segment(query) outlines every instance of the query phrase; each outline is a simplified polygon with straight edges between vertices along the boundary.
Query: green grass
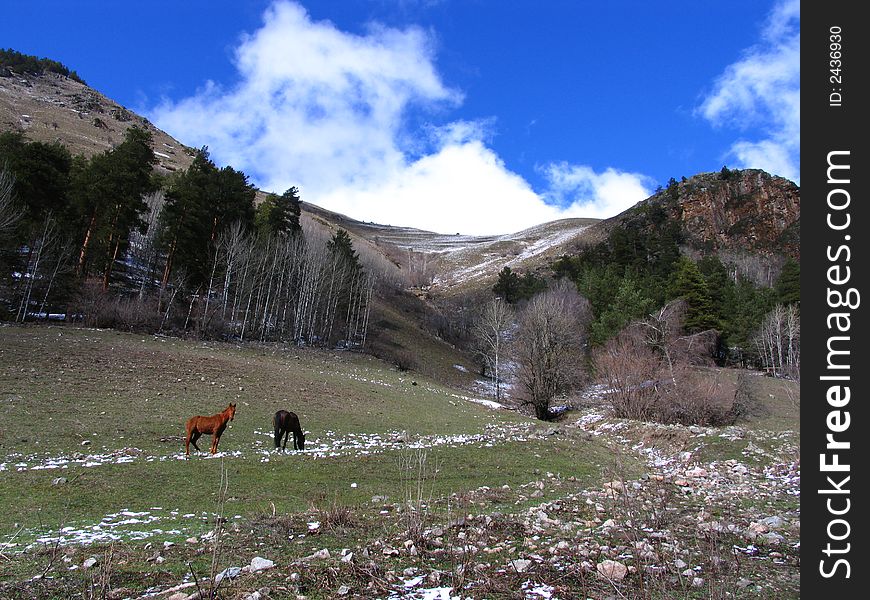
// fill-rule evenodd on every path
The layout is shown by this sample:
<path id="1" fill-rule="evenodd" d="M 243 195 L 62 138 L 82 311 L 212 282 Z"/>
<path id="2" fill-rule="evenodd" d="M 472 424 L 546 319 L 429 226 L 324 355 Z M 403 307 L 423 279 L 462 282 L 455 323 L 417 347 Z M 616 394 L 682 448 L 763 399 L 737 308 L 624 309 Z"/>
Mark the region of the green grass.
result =
<path id="1" fill-rule="evenodd" d="M 1 327 L 0 336 L 0 462 L 6 466 L 0 482 L 0 542 L 14 540 L 18 547 L 64 527 L 85 528 L 118 511 L 150 511 L 159 521 L 116 527 L 113 532 L 149 529 L 176 530 L 175 541 L 210 529 L 214 523 L 201 517 L 216 512 L 221 463 L 226 467 L 230 486 L 224 514 L 246 520 L 275 510 L 279 514 L 300 512 L 327 500 L 347 506 L 369 506 L 373 495 L 400 499 L 407 485 L 397 459 L 406 452 L 400 443 L 377 453 L 346 451 L 339 456 L 314 456 L 309 453 L 271 454 L 271 417 L 279 407 L 296 411 L 308 433 L 308 449 L 337 438 L 390 440 L 398 431 L 411 442 L 423 436 L 495 434 L 507 428 L 522 434 L 532 422 L 516 413 L 489 409 L 459 398 L 460 393 L 409 373 L 400 373 L 378 360 L 348 353 L 203 343 L 161 337 L 61 327 Z M 563 436 L 557 438 L 536 438 L 437 446 L 427 449 L 427 464 L 434 470 L 428 492 L 439 497 L 480 487 L 523 484 L 547 470 L 592 486 L 613 459 L 604 446 Z M 182 461 L 183 423 L 190 415 L 215 413 L 231 402 L 239 404 L 236 418 L 221 439 L 219 450 L 229 454 L 223 460 L 198 455 Z M 129 463 L 33 470 L 48 458 L 116 454 L 132 457 Z M 55 477 L 67 478 L 66 484 L 52 485 Z M 153 539 L 172 539 L 173 535 L 161 534 Z M 206 435 L 199 447 L 208 448 Z"/>

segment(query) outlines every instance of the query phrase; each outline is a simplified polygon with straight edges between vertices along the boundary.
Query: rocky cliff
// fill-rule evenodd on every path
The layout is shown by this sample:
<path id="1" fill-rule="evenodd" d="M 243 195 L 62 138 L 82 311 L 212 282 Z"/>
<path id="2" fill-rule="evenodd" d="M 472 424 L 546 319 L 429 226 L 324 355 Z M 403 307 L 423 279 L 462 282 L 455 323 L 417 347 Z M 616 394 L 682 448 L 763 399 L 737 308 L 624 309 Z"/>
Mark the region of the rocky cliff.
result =
<path id="1" fill-rule="evenodd" d="M 618 216 L 601 223 L 602 228 L 608 232 L 619 226 L 645 226 L 647 212 L 654 207 L 663 209 L 669 219 L 677 220 L 680 224 L 685 244 L 689 249 L 702 254 L 747 253 L 764 256 L 786 256 L 800 260 L 800 188 L 791 181 L 759 170 L 747 169 L 700 174 L 680 182 L 672 181 L 671 185 Z"/>

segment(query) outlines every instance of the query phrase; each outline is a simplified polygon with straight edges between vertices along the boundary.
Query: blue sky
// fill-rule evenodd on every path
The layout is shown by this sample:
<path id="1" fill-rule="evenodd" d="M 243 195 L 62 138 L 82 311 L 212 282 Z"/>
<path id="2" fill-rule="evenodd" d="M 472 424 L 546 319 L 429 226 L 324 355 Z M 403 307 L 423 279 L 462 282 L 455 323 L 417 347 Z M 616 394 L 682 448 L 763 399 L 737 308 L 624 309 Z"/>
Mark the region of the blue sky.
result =
<path id="1" fill-rule="evenodd" d="M 215 161 L 244 170 L 259 187 L 278 192 L 299 185 L 303 199 L 360 219 L 452 233 L 506 233 L 564 216 L 610 217 L 642 199 L 669 179 L 720 169 L 722 165 L 761 168 L 799 182 L 799 2 L 751 0 L 643 2 L 444 0 L 223 1 L 209 0 L 125 2 L 11 0 L 5 4 L 0 29 L 0 45 L 62 61 L 104 94 L 143 115 L 191 147 L 208 145 Z"/>

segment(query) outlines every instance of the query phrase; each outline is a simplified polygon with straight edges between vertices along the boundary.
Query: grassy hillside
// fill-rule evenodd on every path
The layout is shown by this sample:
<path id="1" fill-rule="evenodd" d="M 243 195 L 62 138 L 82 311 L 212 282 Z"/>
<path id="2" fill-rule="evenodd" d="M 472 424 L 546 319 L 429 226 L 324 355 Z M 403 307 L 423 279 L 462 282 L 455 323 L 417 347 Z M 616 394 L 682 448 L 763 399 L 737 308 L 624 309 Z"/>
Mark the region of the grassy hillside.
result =
<path id="1" fill-rule="evenodd" d="M 63 543 L 144 543 L 180 542 L 213 529 L 222 466 L 228 471 L 229 489 L 224 512 L 232 523 L 249 523 L 266 514 L 286 515 L 331 503 L 349 507 L 369 507 L 373 496 L 401 499 L 407 482 L 399 459 L 425 447 L 432 472 L 427 493 L 440 497 L 488 486 L 517 485 L 533 480 L 542 468 L 589 483 L 599 481 L 611 458 L 603 444 L 567 438 L 553 442 L 537 425 L 512 412 L 487 408 L 427 379 L 413 379 L 370 357 L 329 352 L 287 350 L 277 347 L 244 348 L 114 332 L 57 327 L 0 328 L 0 471 L 0 537 L 5 554 L 38 552 L 60 539 Z M 183 459 L 183 423 L 190 415 L 216 413 L 230 402 L 238 403 L 237 416 L 221 439 L 218 458 L 199 455 Z M 307 433 L 306 452 L 277 455 L 272 450 L 271 417 L 279 407 L 296 411 Z M 3 578 L 36 574 L 29 560 L 4 565 Z M 186 569 L 183 562 L 172 567 L 180 578 Z"/>
<path id="2" fill-rule="evenodd" d="M 435 598 L 466 585 L 471 598 L 606 597 L 615 590 L 625 597 L 658 599 L 714 597 L 797 598 L 799 547 L 799 467 L 796 387 L 756 377 L 748 383 L 757 409 L 750 422 L 722 430 L 623 422 L 593 403 L 556 424 L 535 423 L 513 412 L 485 407 L 460 392 L 363 355 L 270 346 L 236 346 L 68 327 L 1 327 L 0 338 L 0 598 L 137 598 L 147 593 L 185 599 L 223 568 L 246 568 L 219 588 L 221 598 L 241 599 L 260 589 L 265 597 Z M 189 415 L 215 413 L 233 401 L 239 412 L 220 442 L 219 455 L 183 457 L 183 423 Z M 277 454 L 272 449 L 271 416 L 279 407 L 297 411 L 307 435 L 306 451 Z M 257 556 L 274 561 L 274 567 L 254 573 L 247 566 Z M 631 569 L 619 579 L 608 560 Z"/>

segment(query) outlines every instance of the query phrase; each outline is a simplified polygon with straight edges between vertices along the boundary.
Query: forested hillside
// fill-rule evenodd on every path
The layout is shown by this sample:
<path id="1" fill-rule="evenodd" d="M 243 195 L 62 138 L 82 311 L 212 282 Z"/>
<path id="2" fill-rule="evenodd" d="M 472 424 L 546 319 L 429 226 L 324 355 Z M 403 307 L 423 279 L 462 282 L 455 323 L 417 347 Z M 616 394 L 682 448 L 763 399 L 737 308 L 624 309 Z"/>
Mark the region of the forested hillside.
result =
<path id="1" fill-rule="evenodd" d="M 674 338 L 703 335 L 691 362 L 766 369 L 776 374 L 796 374 L 799 363 L 799 189 L 790 182 L 759 171 L 723 170 L 670 181 L 652 196 L 626 212 L 605 221 L 573 220 L 538 226 L 515 235 L 476 239 L 363 223 L 314 207 L 306 209 L 297 187 L 275 195 L 255 189 L 244 172 L 214 164 L 206 148 L 186 151 L 181 162 L 156 147 L 165 134 L 138 119 L 121 119 L 123 136 L 101 151 L 69 141 L 62 116 L 73 110 L 81 123 L 84 108 L 103 115 L 112 103 L 75 80 L 81 93 L 96 100 L 87 106 L 36 98 L 31 91 L 52 80 L 63 86 L 69 70 L 48 61 L 6 52 L 10 72 L 33 72 L 20 81 L 6 77 L 13 105 L 41 101 L 43 129 L 56 114 L 57 141 L 41 139 L 33 118 L 0 134 L 0 235 L 2 239 L 0 309 L 3 319 L 20 322 L 59 319 L 91 326 L 183 334 L 209 339 L 250 340 L 360 349 L 377 354 L 403 369 L 423 369 L 454 380 L 452 365 L 460 362 L 492 379 L 498 399 L 524 367 L 514 333 L 530 330 L 527 306 L 567 306 L 580 350 L 570 376 L 555 372 L 546 393 L 513 387 L 514 399 L 545 406 L 577 389 L 580 382 L 603 375 L 592 355 L 658 314 L 679 315 Z M 510 310 L 502 325 L 506 339 L 495 362 L 480 337 L 491 302 L 503 301 Z M 570 343 L 559 352 L 574 355 Z M 679 301 L 678 312 L 666 308 Z M 551 413 L 534 409 L 544 419 Z"/>

